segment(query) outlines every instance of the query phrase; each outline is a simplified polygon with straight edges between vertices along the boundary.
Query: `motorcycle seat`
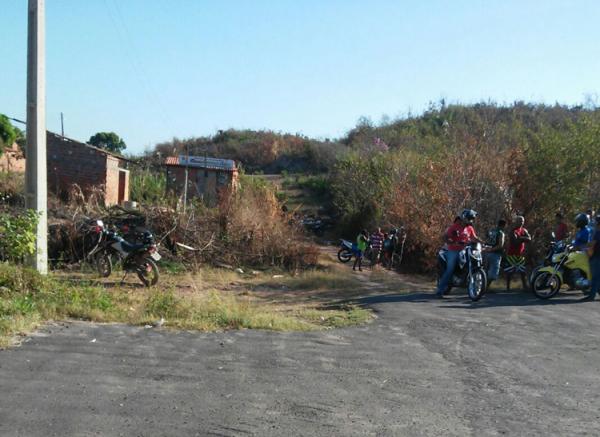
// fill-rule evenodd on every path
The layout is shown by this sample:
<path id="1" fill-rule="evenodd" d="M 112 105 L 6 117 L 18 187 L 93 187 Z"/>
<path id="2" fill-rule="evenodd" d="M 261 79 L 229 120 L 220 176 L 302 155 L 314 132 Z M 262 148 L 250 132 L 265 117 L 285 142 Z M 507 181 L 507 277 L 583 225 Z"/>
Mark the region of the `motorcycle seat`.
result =
<path id="1" fill-rule="evenodd" d="M 129 253 L 137 251 L 143 249 L 146 245 L 143 243 L 138 244 L 134 244 L 130 243 L 125 240 L 124 239 L 121 243 L 121 244 L 125 252 Z"/>

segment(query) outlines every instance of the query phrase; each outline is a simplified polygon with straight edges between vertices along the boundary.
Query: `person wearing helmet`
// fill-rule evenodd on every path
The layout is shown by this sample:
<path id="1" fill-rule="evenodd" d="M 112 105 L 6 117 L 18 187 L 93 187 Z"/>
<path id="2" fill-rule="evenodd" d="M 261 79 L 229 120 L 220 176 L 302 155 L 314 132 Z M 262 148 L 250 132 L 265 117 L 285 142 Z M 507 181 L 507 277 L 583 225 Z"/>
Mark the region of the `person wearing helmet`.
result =
<path id="1" fill-rule="evenodd" d="M 575 238 L 572 243 L 574 250 L 580 251 L 585 250 L 588 246 L 592 238 L 592 234 L 589 227 L 590 221 L 588 214 L 583 213 L 578 213 L 575 218 L 575 224 L 578 230 L 576 234 Z"/>
<path id="2" fill-rule="evenodd" d="M 469 242 L 476 241 L 483 243 L 477 236 L 473 227 L 473 223 L 477 215 L 476 211 L 470 209 L 466 209 L 461 212 L 459 220 L 455 219 L 454 223 L 448 228 L 444 234 L 444 239 L 447 246 L 446 259 L 446 269 L 439 281 L 436 296 L 442 299 L 444 291 L 448 288 L 448 283 L 456 267 L 459 258 L 459 254 Z"/>

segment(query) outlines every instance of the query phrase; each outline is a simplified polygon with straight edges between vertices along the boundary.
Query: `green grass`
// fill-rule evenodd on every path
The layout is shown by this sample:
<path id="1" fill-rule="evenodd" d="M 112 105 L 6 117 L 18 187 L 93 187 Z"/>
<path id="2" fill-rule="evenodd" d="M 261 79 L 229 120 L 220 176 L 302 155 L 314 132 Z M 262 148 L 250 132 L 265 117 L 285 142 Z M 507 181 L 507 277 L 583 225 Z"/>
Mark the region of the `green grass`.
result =
<path id="1" fill-rule="evenodd" d="M 195 274 L 176 275 L 165 272 L 161 280 L 161 286 L 149 289 L 114 285 L 70 277 L 49 275 L 45 277 L 32 270 L 6 263 L 0 263 L 0 347 L 8 346 L 46 321 L 75 319 L 99 322 L 118 322 L 139 325 L 151 324 L 163 317 L 166 321 L 165 326 L 170 328 L 209 331 L 236 329 L 265 329 L 281 331 L 305 331 L 353 325 L 366 322 L 372 317 L 370 311 L 355 307 L 329 309 L 292 302 L 281 305 L 262 302 L 254 297 L 251 290 L 262 279 L 253 277 L 248 277 L 223 269 L 206 268 Z M 347 283 L 326 273 L 310 272 L 300 278 L 286 277 L 282 282 L 298 289 L 333 286 L 344 287 Z"/>

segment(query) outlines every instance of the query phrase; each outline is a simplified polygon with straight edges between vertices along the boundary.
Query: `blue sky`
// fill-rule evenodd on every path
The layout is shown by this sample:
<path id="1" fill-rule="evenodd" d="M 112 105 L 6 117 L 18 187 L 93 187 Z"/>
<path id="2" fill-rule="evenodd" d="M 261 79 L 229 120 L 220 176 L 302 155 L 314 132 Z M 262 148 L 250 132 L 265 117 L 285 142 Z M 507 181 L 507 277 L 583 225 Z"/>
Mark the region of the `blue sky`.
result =
<path id="1" fill-rule="evenodd" d="M 377 122 L 385 115 L 392 118 L 422 111 L 433 100 L 472 102 L 491 99 L 500 102 L 525 101 L 576 104 L 600 92 L 600 1 L 520 1 L 280 0 L 46 0 L 47 54 L 47 127 L 60 132 L 60 111 L 65 113 L 65 135 L 85 141 L 97 131 L 115 131 L 127 141 L 129 152 L 139 152 L 169 138 L 214 134 L 218 129 L 237 128 L 269 129 L 320 137 L 338 137 L 354 126 L 359 117 L 366 116 Z M 0 112 L 18 118 L 25 118 L 26 52 L 26 0 L 0 0 L 0 60 Z"/>

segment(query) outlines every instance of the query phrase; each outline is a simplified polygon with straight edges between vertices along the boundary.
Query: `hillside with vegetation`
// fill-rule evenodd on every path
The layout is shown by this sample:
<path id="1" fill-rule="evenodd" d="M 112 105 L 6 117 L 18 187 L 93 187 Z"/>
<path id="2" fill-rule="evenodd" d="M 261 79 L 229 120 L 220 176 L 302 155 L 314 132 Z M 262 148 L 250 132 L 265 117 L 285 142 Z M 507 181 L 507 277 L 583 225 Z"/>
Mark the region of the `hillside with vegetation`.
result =
<path id="1" fill-rule="evenodd" d="M 431 266 L 435 260 L 435 252 L 440 245 L 441 233 L 461 208 L 475 208 L 480 214 L 478 230 L 490 229 L 499 218 L 511 218 L 517 213 L 525 215 L 535 238 L 533 252 L 539 250 L 551 228 L 555 213 L 559 210 L 571 218 L 576 212 L 591 208 L 597 209 L 600 202 L 600 155 L 600 110 L 593 108 L 539 105 L 518 103 L 505 107 L 487 103 L 472 105 L 445 105 L 442 101 L 421 115 L 375 126 L 369 123 L 361 123 L 340 141 L 353 151 L 337 161 L 329 177 L 333 200 L 345 228 L 354 232 L 361 227 L 378 223 L 401 224 L 408 228 L 409 258 L 418 266 Z"/>
<path id="2" fill-rule="evenodd" d="M 201 137 L 158 144 L 152 157 L 178 153 L 206 154 L 239 160 L 247 173 L 283 173 L 284 178 L 289 174 L 312 174 L 317 184 L 305 184 L 305 191 L 314 190 L 332 206 L 332 214 L 338 222 L 338 232 L 350 237 L 362 227 L 405 225 L 410 232 L 409 251 L 417 265 L 430 265 L 440 241 L 440 233 L 463 207 L 475 208 L 480 214 L 479 229 L 489 229 L 500 217 L 509 218 L 520 212 L 527 217 L 529 226 L 539 238 L 549 229 L 555 213 L 560 210 L 568 217 L 583 209 L 600 206 L 600 177 L 597 169 L 600 163 L 600 110 L 595 107 L 532 104 L 517 102 L 511 105 L 499 105 L 487 102 L 470 105 L 440 103 L 431 104 L 424 113 L 378 124 L 363 119 L 343 137 L 337 140 L 319 141 L 298 135 L 280 134 L 268 131 L 228 130 L 211 137 Z M 286 201 L 299 196 L 295 185 L 288 193 L 282 192 L 279 199 Z M 542 244 L 537 237 L 536 248 Z"/>
<path id="3" fill-rule="evenodd" d="M 212 136 L 177 139 L 157 144 L 153 153 L 147 154 L 147 159 L 158 159 L 165 156 L 182 154 L 215 156 L 235 160 L 239 162 L 247 173 L 258 173 L 271 174 L 286 171 L 290 173 L 317 173 L 325 171 L 332 167 L 339 156 L 344 154 L 347 150 L 346 145 L 333 141 L 312 139 L 301 135 L 283 134 L 266 130 L 258 131 L 229 129 Z"/>

